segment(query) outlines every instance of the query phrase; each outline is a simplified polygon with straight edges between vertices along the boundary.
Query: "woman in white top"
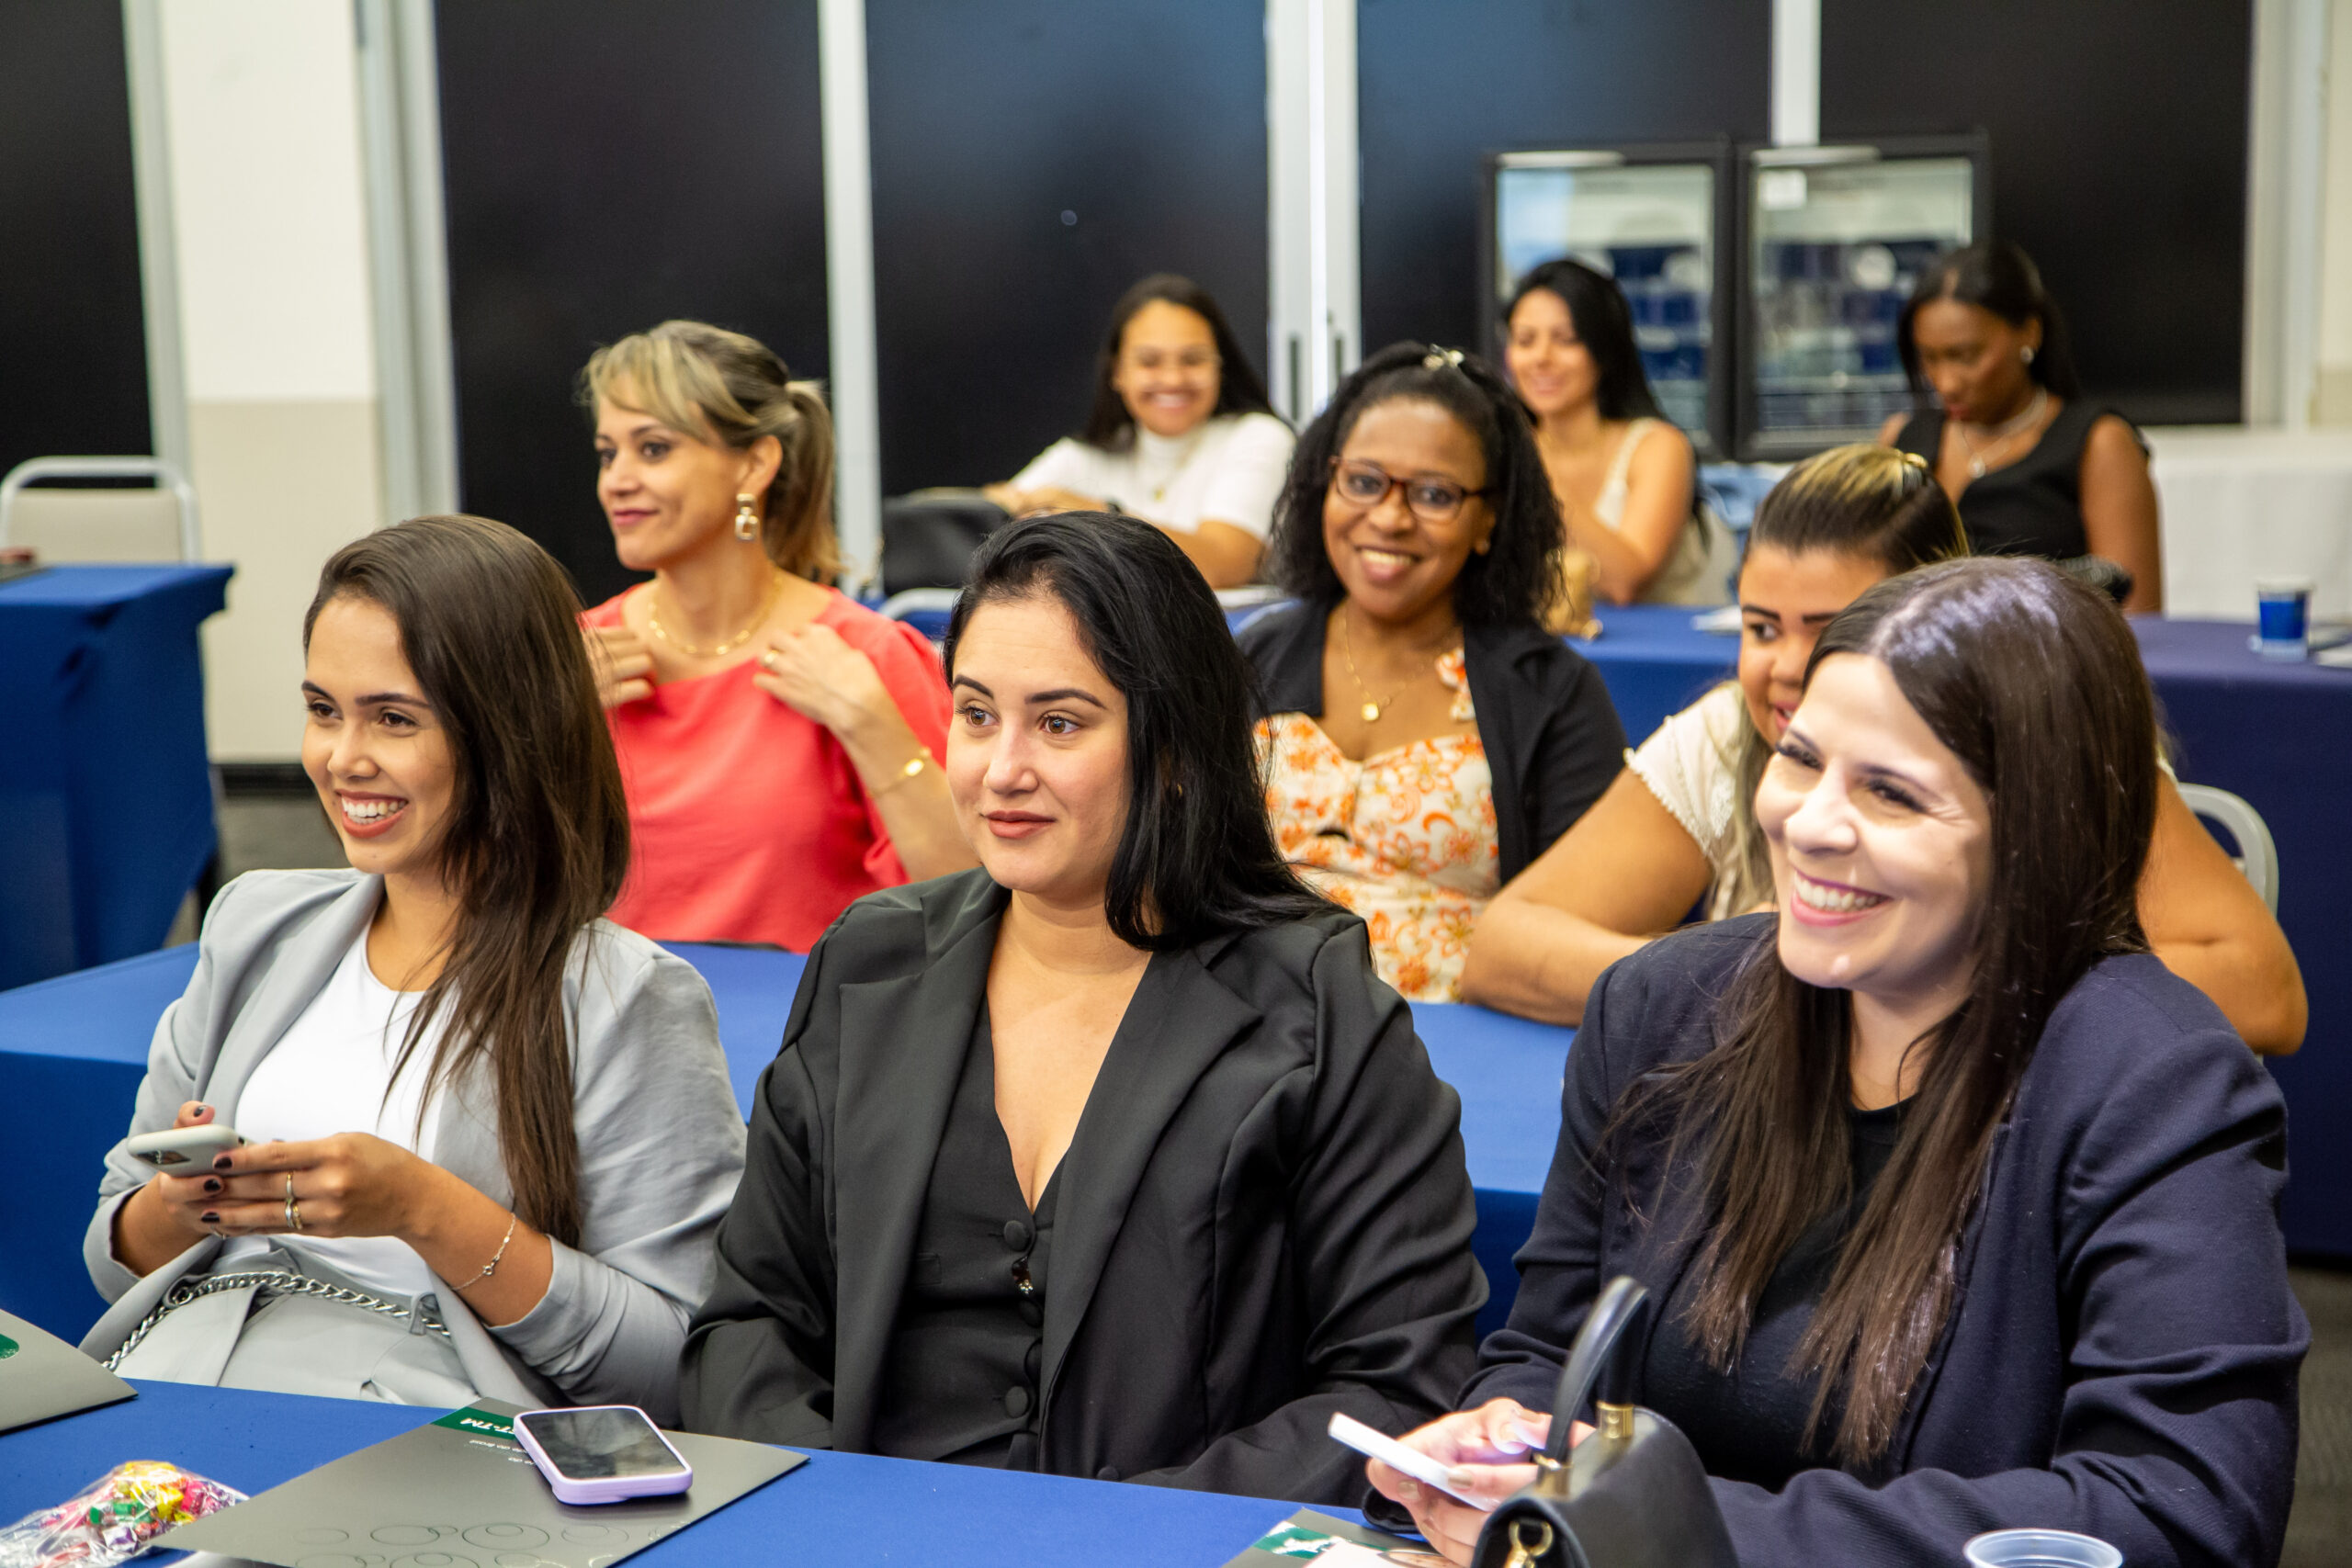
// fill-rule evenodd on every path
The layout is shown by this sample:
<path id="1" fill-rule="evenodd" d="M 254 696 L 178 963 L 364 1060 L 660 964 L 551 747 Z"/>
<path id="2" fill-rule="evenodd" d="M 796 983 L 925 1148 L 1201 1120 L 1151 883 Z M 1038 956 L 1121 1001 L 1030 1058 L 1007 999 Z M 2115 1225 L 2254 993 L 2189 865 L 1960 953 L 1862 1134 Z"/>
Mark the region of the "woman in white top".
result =
<path id="1" fill-rule="evenodd" d="M 1575 1024 L 1601 970 L 1676 926 L 1702 898 L 1710 919 L 1770 905 L 1772 884 L 1752 809 L 1757 783 L 1798 697 L 1807 660 L 1823 627 L 1873 582 L 1967 547 L 1958 514 L 1924 460 L 1878 446 L 1834 447 L 1793 468 L 1758 508 L 1739 579 L 1742 632 L 1736 678 L 1671 717 L 1635 750 L 1601 800 L 1489 904 L 1472 937 L 1460 983 L 1464 999 L 1552 1021 Z M 2256 1051 L 2285 1054 L 2301 1043 L 2308 1011 L 2299 968 L 2274 916 L 2186 806 L 2169 775 L 2162 779 L 2152 853 L 2139 887 L 2139 914 L 2153 950 L 2174 972 L 2205 991 Z"/>
<path id="2" fill-rule="evenodd" d="M 1531 269 L 1504 309 L 1506 369 L 1538 421 L 1538 445 L 1566 524 L 1571 582 L 1589 572 L 1594 589 L 1610 603 L 1722 604 L 1732 566 L 1729 536 L 1695 506 L 1695 457 L 1687 436 L 1661 416 L 1642 367 L 1626 299 L 1612 280 L 1578 262 L 1559 259 Z"/>
<path id="3" fill-rule="evenodd" d="M 130 1132 L 233 1126 L 245 1146 L 161 1176 L 119 1146 L 110 1154 L 85 1249 L 93 1281 L 114 1304 L 84 1344 L 129 1375 L 450 1406 L 485 1394 L 522 1402 L 629 1403 L 673 1413 L 684 1326 L 708 1283 L 716 1229 L 741 1170 L 744 1140 L 707 988 L 688 964 L 600 917 L 620 886 L 628 855 L 627 804 L 568 579 L 546 552 L 511 529 L 478 518 L 418 518 L 355 541 L 329 559 L 305 625 L 303 762 L 351 861 L 351 871 L 254 872 L 225 888 L 208 915 L 195 976 L 158 1025 Z"/>
<path id="4" fill-rule="evenodd" d="M 1295 442 L 1292 431 L 1271 411 L 1262 384 L 1213 298 L 1197 284 L 1176 275 L 1159 273 L 1135 284 L 1115 306 L 1100 361 L 1093 407 L 1082 434 L 1056 442 L 1009 482 L 985 488 L 989 497 L 1014 515 L 1061 511 L 1107 511 L 1135 515 L 1169 534 L 1215 588 L 1230 588 L 1253 580 Z"/>

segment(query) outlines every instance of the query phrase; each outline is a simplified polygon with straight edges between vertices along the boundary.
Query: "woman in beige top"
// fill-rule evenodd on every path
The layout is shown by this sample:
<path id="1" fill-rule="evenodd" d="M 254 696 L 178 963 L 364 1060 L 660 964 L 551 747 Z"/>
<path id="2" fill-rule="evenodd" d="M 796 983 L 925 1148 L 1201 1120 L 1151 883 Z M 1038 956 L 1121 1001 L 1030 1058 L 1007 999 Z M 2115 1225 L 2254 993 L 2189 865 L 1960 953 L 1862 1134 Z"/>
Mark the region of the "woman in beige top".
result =
<path id="1" fill-rule="evenodd" d="M 1558 260 L 1535 267 L 1522 279 L 1505 310 L 1505 363 L 1512 382 L 1537 418 L 1538 445 L 1568 531 L 1570 579 L 1588 576 L 1593 591 L 1611 603 L 1722 604 L 1733 564 L 1728 536 L 1694 506 L 1695 460 L 1689 438 L 1662 417 L 1644 374 L 1624 296 L 1612 280 L 1575 261 Z"/>
<path id="2" fill-rule="evenodd" d="M 1742 627 L 1737 678 L 1670 718 L 1637 750 L 1600 802 L 1487 905 L 1472 936 L 1460 981 L 1464 999 L 1555 1022 L 1575 1023 L 1600 971 L 1675 926 L 1703 898 L 1711 919 L 1767 905 L 1772 896 L 1752 808 L 1757 782 L 1796 702 L 1807 660 L 1823 626 L 1873 582 L 1966 547 L 1958 514 L 1924 460 L 1878 446 L 1837 447 L 1795 467 L 1758 508 L 1739 581 Z M 2297 962 L 2269 908 L 2192 815 L 2168 775 L 2162 780 L 2153 851 L 2139 888 L 2140 917 L 2154 952 L 2176 973 L 2207 993 L 2250 1047 L 2271 1055 L 2294 1051 L 2304 1034 L 2308 1008 Z"/>

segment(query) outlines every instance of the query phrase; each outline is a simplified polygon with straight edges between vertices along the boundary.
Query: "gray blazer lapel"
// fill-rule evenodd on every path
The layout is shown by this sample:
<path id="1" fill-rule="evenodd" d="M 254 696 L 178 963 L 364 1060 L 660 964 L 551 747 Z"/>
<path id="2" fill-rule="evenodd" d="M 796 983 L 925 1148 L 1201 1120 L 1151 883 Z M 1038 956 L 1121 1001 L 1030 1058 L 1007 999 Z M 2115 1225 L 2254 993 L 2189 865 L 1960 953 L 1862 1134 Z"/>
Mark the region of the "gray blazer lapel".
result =
<path id="1" fill-rule="evenodd" d="M 986 987 L 999 921 L 992 914 L 960 932 L 917 974 L 897 979 L 843 986 L 840 993 L 840 1068 L 834 1196 L 836 1269 L 833 1447 L 843 1451 L 861 1451 L 870 1439 L 878 1381 L 900 1300 L 932 1170 Z"/>
<path id="2" fill-rule="evenodd" d="M 1162 1135 L 1202 1074 L 1262 1015 L 1210 975 L 1195 950 L 1155 954 L 1116 1032 L 1058 1175 L 1043 1337 L 1043 1384 L 1048 1403 L 1057 1372 L 1085 1316 L 1132 1198 Z"/>
<path id="3" fill-rule="evenodd" d="M 288 939 L 271 960 L 265 978 L 240 1008 L 213 1061 L 201 1092 L 223 1123 L 234 1126 L 236 1101 L 252 1072 L 322 990 L 346 953 L 372 919 L 381 894 L 380 878 L 364 876 Z"/>

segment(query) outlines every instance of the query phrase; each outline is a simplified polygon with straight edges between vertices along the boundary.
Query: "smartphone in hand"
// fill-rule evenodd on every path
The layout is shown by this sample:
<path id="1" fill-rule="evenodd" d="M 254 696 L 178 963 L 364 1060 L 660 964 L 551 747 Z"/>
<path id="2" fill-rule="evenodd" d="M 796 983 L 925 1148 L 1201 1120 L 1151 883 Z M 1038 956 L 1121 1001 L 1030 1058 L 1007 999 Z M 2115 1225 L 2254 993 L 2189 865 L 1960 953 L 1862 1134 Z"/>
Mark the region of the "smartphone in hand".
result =
<path id="1" fill-rule="evenodd" d="M 247 1141 L 229 1127 L 216 1124 L 166 1129 L 129 1138 L 125 1150 L 135 1158 L 167 1174 L 183 1175 L 209 1167 L 217 1156 L 244 1145 Z"/>

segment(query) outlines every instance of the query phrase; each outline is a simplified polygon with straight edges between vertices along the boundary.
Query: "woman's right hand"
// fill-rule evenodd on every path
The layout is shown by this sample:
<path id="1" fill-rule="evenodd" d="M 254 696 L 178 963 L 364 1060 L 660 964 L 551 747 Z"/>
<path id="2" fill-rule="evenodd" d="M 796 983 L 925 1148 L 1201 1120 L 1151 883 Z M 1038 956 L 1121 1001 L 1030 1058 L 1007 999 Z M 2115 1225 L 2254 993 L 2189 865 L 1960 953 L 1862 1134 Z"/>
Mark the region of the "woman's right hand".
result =
<path id="1" fill-rule="evenodd" d="M 645 639 L 626 626 L 583 627 L 583 632 L 595 675 L 600 701 L 606 709 L 651 696 L 654 688 L 650 678 L 654 664 Z"/>
<path id="2" fill-rule="evenodd" d="M 214 1232 L 200 1218 L 223 1187 L 219 1178 L 207 1172 L 185 1177 L 156 1175 L 117 1212 L 113 1248 L 115 1257 L 138 1274 L 147 1274 Z M 172 1124 L 175 1130 L 210 1125 L 216 1114 L 211 1107 L 199 1101 L 182 1104 Z"/>
<path id="3" fill-rule="evenodd" d="M 1450 1485 L 1484 1505 L 1474 1508 L 1375 1460 L 1367 1461 L 1367 1475 L 1374 1489 L 1410 1511 L 1417 1528 L 1440 1552 L 1457 1564 L 1468 1564 L 1490 1509 L 1533 1482 L 1537 1472 L 1531 1456 L 1548 1442 L 1552 1417 L 1500 1397 L 1472 1410 L 1446 1416 L 1397 1439 L 1404 1445 L 1448 1466 Z M 1592 1428 L 1577 1422 L 1577 1441 Z"/>

